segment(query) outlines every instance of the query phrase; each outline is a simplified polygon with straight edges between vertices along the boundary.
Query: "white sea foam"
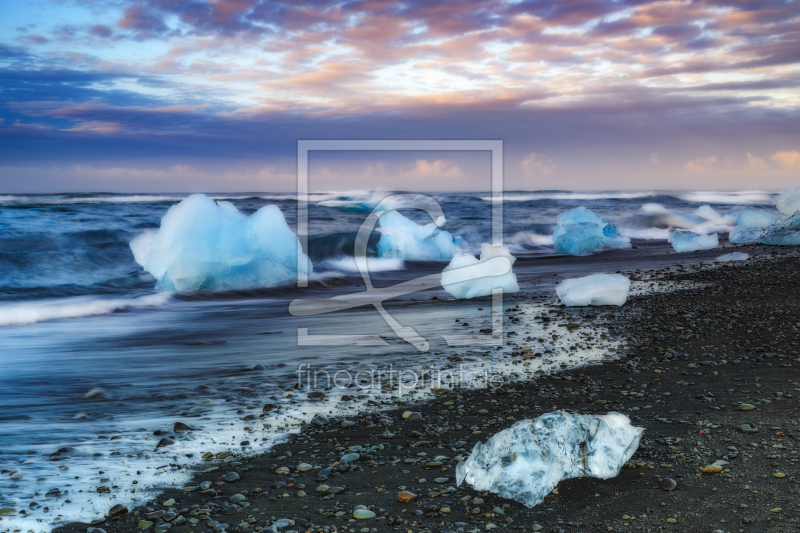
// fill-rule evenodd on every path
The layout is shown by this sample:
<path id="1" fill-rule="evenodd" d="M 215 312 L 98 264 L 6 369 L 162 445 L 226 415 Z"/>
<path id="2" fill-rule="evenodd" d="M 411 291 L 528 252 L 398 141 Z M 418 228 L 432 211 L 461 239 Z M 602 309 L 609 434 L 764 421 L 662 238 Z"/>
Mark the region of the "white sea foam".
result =
<path id="1" fill-rule="evenodd" d="M 120 310 L 159 306 L 165 304 L 172 296 L 168 293 L 162 293 L 135 298 L 100 299 L 93 297 L 76 297 L 53 300 L 30 301 L 19 303 L 0 305 L 0 326 L 13 326 L 26 325 L 51 320 L 74 318 L 108 314 Z"/>
<path id="2" fill-rule="evenodd" d="M 369 257 L 367 260 L 367 267 L 369 272 L 392 271 L 404 269 L 404 263 L 402 259 L 396 258 L 389 258 Z M 350 256 L 339 256 L 339 257 L 327 259 L 317 266 L 347 272 L 359 272 L 354 257 Z"/>

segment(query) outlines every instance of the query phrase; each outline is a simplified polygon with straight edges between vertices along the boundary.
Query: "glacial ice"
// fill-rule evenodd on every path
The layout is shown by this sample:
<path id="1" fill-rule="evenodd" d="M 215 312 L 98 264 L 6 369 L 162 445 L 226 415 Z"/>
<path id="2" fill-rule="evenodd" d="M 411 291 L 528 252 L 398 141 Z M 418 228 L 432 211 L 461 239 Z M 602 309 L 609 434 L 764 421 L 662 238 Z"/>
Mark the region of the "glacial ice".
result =
<path id="1" fill-rule="evenodd" d="M 691 231 L 680 229 L 671 228 L 668 233 L 668 239 L 677 253 L 682 253 L 715 248 L 718 244 L 718 235 L 715 233 L 708 235 L 699 234 Z"/>
<path id="2" fill-rule="evenodd" d="M 752 243 L 757 241 L 764 231 L 764 229 L 760 227 L 751 228 L 740 226 L 736 226 L 729 234 L 728 238 L 730 243 L 739 244 Z"/>
<path id="3" fill-rule="evenodd" d="M 783 216 L 790 216 L 800 212 L 800 186 L 798 186 L 783 192 L 776 197 L 774 203 Z"/>
<path id="4" fill-rule="evenodd" d="M 379 219 L 381 236 L 377 246 L 377 256 L 387 258 L 397 258 L 405 260 L 434 261 L 451 260 L 456 254 L 462 240 L 438 228 L 436 223 L 419 225 L 395 210 L 391 210 L 382 213 Z"/>
<path id="5" fill-rule="evenodd" d="M 157 278 L 156 289 L 162 291 L 212 291 L 237 290 L 282 285 L 297 278 L 299 240 L 289 227 L 280 209 L 274 205 L 265 206 L 249 217 L 242 213 L 230 202 L 221 201 L 217 203 L 202 194 L 194 194 L 169 209 L 163 218 L 159 230 L 147 230 L 133 239 L 130 244 L 136 262 Z M 314 269 L 304 253 L 299 264 L 301 272 L 309 273 Z"/>
<path id="6" fill-rule="evenodd" d="M 505 246 L 493 246 L 484 242 L 481 251 L 480 259 L 462 250 L 458 250 L 450 263 L 443 271 L 441 284 L 445 290 L 458 299 L 469 299 L 481 296 L 491 296 L 493 289 L 501 288 L 505 294 L 520 292 L 516 276 L 510 268 L 516 260 Z M 508 262 L 488 261 L 497 257 L 506 258 Z M 463 281 L 463 277 L 468 275 L 470 279 Z"/>
<path id="7" fill-rule="evenodd" d="M 736 227 L 730 233 L 728 238 L 731 243 L 739 244 L 756 242 L 762 234 L 764 229 L 774 223 L 779 217 L 766 212 L 748 208 L 741 210 L 736 213 Z"/>
<path id="8" fill-rule="evenodd" d="M 770 213 L 753 209 L 745 209 L 736 213 L 736 226 L 744 228 L 765 228 L 774 223 L 779 217 Z"/>
<path id="9" fill-rule="evenodd" d="M 771 245 L 800 245 L 800 186 L 795 188 L 785 191 L 776 197 L 775 204 L 778 208 L 782 216 L 765 230 L 763 234 L 758 240 L 759 243 Z"/>
<path id="10" fill-rule="evenodd" d="M 579 255 L 605 248 L 631 248 L 630 239 L 622 236 L 616 226 L 587 209 L 583 207 L 578 207 L 567 211 L 558 216 L 556 228 L 553 235 L 553 240 L 556 253 L 564 253 L 574 255 Z"/>
<path id="11" fill-rule="evenodd" d="M 618 274 L 594 274 L 584 277 L 567 279 L 563 281 L 556 287 L 556 291 L 563 304 L 569 307 L 578 306 L 621 305 L 625 304 L 630 287 L 630 281 L 626 276 Z"/>
<path id="12" fill-rule="evenodd" d="M 485 444 L 478 442 L 467 459 L 459 463 L 456 469 L 456 480 L 459 487 L 465 481 L 476 490 L 494 492 L 505 498 L 517 501 L 530 508 L 542 502 L 561 480 L 579 477 L 593 477 L 604 479 L 615 477 L 637 449 L 644 429 L 632 426 L 627 416 L 614 412 L 603 415 L 582 415 L 558 411 L 542 415 L 534 420 L 523 420 L 491 437 Z"/>
<path id="13" fill-rule="evenodd" d="M 722 262 L 735 261 L 743 261 L 749 259 L 749 254 L 738 252 L 734 252 L 717 257 L 716 261 Z"/>

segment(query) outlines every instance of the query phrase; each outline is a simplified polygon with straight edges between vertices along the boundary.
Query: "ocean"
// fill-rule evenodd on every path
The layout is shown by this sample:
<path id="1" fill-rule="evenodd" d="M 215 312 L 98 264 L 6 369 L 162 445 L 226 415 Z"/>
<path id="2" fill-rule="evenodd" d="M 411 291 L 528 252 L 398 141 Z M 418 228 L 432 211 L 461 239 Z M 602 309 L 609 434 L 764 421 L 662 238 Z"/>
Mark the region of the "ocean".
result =
<path id="1" fill-rule="evenodd" d="M 488 372 L 513 373 L 508 354 L 494 346 L 450 347 L 441 336 L 453 330 L 474 332 L 492 327 L 491 298 L 454 302 L 440 287 L 401 296 L 385 305 L 388 312 L 431 342 L 425 353 L 397 337 L 372 306 L 305 318 L 287 312 L 293 299 L 342 297 L 365 289 L 352 257 L 355 233 L 374 205 L 388 192 L 322 192 L 310 197 L 308 255 L 315 267 L 308 287 L 286 286 L 227 292 L 165 293 L 154 290 L 156 280 L 135 262 L 128 242 L 144 230 L 158 228 L 162 215 L 188 194 L 80 194 L 0 196 L 0 507 L 15 510 L 0 519 L 0 528 L 48 531 L 61 522 L 96 519 L 116 503 L 135 505 L 152 498 L 160 486 L 184 484 L 190 467 L 205 454 L 235 448 L 251 454 L 262 451 L 317 413 L 377 406 L 394 394 L 380 381 L 343 388 L 321 386 L 328 398 L 323 402 L 307 398 L 310 387 L 298 365 L 332 374 L 391 368 L 426 372 L 464 366 L 471 377 Z M 668 267 L 697 259 L 674 254 L 666 241 L 668 227 L 683 227 L 702 232 L 718 232 L 723 246 L 737 210 L 751 207 L 778 214 L 772 203 L 775 193 L 763 191 L 604 192 L 508 191 L 503 194 L 505 244 L 518 260 L 514 266 L 522 293 L 514 299 L 529 316 L 542 316 L 545 302 L 553 303 L 555 282 L 571 275 Z M 525 373 L 598 361 L 621 348 L 613 330 L 589 338 L 584 334 L 552 334 L 523 319 L 515 337 L 505 337 L 507 347 L 539 341 L 550 348 Z M 581 205 L 614 223 L 634 248 L 576 257 L 555 254 L 551 238 L 558 214 Z M 430 193 L 446 214 L 444 229 L 459 237 L 475 255 L 491 237 L 492 197 L 488 192 Z M 369 264 L 375 287 L 386 287 L 440 272 L 447 263 L 377 259 Z M 297 222 L 296 197 L 290 194 L 253 193 L 249 194 L 208 194 L 212 199 L 229 201 L 248 216 L 269 203 L 278 206 L 293 229 Z M 299 330 L 314 334 L 362 333 L 382 336 L 384 345 L 338 346 L 321 341 L 314 345 L 298 345 Z M 179 434 L 172 429 L 177 420 L 195 428 Z M 427 216 L 404 209 L 406 215 L 422 224 Z M 379 235 L 374 233 L 367 251 L 374 252 Z M 362 402 L 339 402 L 346 393 Z M 175 442 L 157 448 L 163 437 Z"/>

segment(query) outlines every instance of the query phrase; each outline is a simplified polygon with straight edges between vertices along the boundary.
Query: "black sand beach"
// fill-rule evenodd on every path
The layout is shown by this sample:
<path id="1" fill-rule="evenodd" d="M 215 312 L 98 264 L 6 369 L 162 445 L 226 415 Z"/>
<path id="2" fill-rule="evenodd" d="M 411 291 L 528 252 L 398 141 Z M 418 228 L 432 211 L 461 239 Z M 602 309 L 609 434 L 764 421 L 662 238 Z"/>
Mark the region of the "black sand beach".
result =
<path id="1" fill-rule="evenodd" d="M 167 489 L 145 506 L 134 509 L 110 509 L 107 519 L 92 525 L 75 523 L 57 529 L 58 533 L 84 532 L 93 526 L 109 533 L 140 530 L 201 531 L 297 531 L 402 532 L 491 530 L 566 531 L 785 532 L 800 529 L 800 495 L 798 483 L 798 400 L 800 389 L 798 253 L 792 249 L 743 246 L 736 249 L 754 255 L 749 261 L 632 273 L 636 279 L 697 282 L 697 288 L 630 298 L 621 308 L 568 309 L 553 301 L 549 306 L 556 327 L 591 328 L 593 319 L 602 316 L 626 344 L 626 357 L 523 382 L 513 382 L 495 390 L 440 390 L 424 403 L 413 405 L 394 398 L 348 419 L 332 416 L 303 427 L 301 432 L 262 456 L 243 455 L 237 450 L 206 459 L 185 489 Z M 558 409 L 581 413 L 623 412 L 645 431 L 641 446 L 619 476 L 610 480 L 576 479 L 565 481 L 540 505 L 532 508 L 463 485 L 456 490 L 455 471 L 458 456 L 466 457 L 474 445 L 518 421 Z M 523 342 L 508 337 L 505 353 L 523 366 Z M 376 516 L 357 520 L 353 514 L 359 505 Z M 399 502 L 400 492 L 413 492 L 410 503 Z M 513 309 L 516 302 L 507 297 L 505 309 Z M 721 460 L 721 468 L 705 468 Z M 403 412 L 420 413 L 404 419 Z"/>

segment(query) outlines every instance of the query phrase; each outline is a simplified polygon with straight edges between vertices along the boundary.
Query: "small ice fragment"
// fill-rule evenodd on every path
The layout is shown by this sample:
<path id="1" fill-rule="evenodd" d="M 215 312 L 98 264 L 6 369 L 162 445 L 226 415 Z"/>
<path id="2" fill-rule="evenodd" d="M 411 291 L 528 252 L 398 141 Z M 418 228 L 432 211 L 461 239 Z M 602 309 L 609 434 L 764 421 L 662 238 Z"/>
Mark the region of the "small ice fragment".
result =
<path id="1" fill-rule="evenodd" d="M 434 222 L 420 226 L 394 209 L 382 213 L 379 219 L 381 236 L 377 246 L 377 253 L 379 257 L 388 258 L 397 258 L 405 260 L 434 261 L 451 260 L 455 255 L 461 243 L 461 239 L 454 237 L 448 232 L 440 230 Z M 443 217 L 439 217 L 438 222 L 444 223 Z"/>
<path id="2" fill-rule="evenodd" d="M 626 276 L 618 274 L 594 274 L 584 277 L 567 279 L 563 281 L 556 287 L 556 291 L 563 304 L 570 307 L 575 306 L 623 305 L 626 301 L 630 286 L 630 281 Z"/>
<path id="3" fill-rule="evenodd" d="M 222 201 L 216 203 L 203 194 L 194 194 L 169 209 L 162 219 L 159 230 L 146 230 L 130 242 L 135 261 L 157 278 L 156 289 L 160 291 L 237 290 L 281 285 L 297 279 L 298 271 L 308 274 L 314 269 L 306 255 L 301 253 L 298 260 L 299 240 L 289 227 L 280 209 L 273 205 L 263 207 L 249 217 L 242 213 L 231 203 Z"/>
<path id="4" fill-rule="evenodd" d="M 715 248 L 718 244 L 718 236 L 716 233 L 709 235 L 705 235 L 686 230 L 671 228 L 668 233 L 668 239 L 677 253 L 682 253 Z"/>
<path id="5" fill-rule="evenodd" d="M 556 253 L 564 253 L 574 255 L 579 255 L 606 248 L 631 248 L 630 239 L 622 236 L 616 226 L 607 220 L 600 217 L 593 212 L 583 207 L 579 207 L 566 211 L 557 217 L 557 226 L 552 235 Z"/>
<path id="6" fill-rule="evenodd" d="M 516 276 L 510 268 L 516 260 L 505 246 L 493 246 L 484 242 L 479 259 L 466 252 L 459 250 L 448 266 L 442 272 L 442 285 L 444 289 L 455 297 L 461 299 L 469 299 L 480 296 L 491 296 L 493 289 L 502 288 L 505 294 L 520 292 Z M 508 262 L 488 261 L 494 258 L 506 258 Z M 470 279 L 459 282 L 468 273 Z"/>
<path id="7" fill-rule="evenodd" d="M 628 417 L 616 412 L 600 415 L 581 415 L 560 411 L 543 414 L 534 420 L 523 420 L 491 437 L 485 444 L 477 443 L 467 459 L 459 463 L 456 469 L 456 480 L 458 485 L 465 481 L 479 491 L 489 491 L 519 502 L 530 508 L 542 502 L 561 480 L 579 477 L 593 477 L 604 479 L 615 477 L 637 449 L 644 429 L 632 426 Z"/>
<path id="8" fill-rule="evenodd" d="M 735 261 L 744 261 L 750 258 L 749 254 L 738 252 L 734 252 L 717 257 L 716 261 L 722 262 Z"/>

